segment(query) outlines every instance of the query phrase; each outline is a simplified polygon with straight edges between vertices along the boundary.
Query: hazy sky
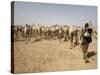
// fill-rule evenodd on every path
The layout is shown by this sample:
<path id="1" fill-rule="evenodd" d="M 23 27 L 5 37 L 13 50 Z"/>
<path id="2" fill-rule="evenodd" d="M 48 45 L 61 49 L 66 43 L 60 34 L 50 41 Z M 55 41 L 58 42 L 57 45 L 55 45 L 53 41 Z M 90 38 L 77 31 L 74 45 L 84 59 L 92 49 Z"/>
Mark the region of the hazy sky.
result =
<path id="1" fill-rule="evenodd" d="M 76 25 L 81 25 L 89 21 L 92 21 L 93 25 L 97 25 L 97 7 L 95 6 L 84 6 L 72 5 L 54 4 L 50 4 L 46 3 L 48 4 L 43 3 L 23 2 L 15 2 L 14 15 L 14 23 L 17 24 L 33 24 L 31 23 L 46 25 L 59 24 Z"/>

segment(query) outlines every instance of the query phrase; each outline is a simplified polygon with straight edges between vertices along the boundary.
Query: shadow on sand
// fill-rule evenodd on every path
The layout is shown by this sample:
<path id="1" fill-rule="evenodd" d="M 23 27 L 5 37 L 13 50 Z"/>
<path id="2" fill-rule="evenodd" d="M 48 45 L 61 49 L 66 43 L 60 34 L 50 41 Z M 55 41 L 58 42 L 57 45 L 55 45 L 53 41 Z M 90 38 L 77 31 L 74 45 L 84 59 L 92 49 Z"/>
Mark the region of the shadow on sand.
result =
<path id="1" fill-rule="evenodd" d="M 88 59 L 91 58 L 91 57 L 96 55 L 96 54 L 93 50 L 92 52 L 88 52 L 87 55 L 87 57 Z M 90 61 L 88 60 L 85 60 L 85 63 L 90 63 Z"/>
<path id="2" fill-rule="evenodd" d="M 93 52 L 88 52 L 87 55 L 88 59 L 89 58 L 93 56 L 96 55 L 96 52 L 92 51 Z"/>

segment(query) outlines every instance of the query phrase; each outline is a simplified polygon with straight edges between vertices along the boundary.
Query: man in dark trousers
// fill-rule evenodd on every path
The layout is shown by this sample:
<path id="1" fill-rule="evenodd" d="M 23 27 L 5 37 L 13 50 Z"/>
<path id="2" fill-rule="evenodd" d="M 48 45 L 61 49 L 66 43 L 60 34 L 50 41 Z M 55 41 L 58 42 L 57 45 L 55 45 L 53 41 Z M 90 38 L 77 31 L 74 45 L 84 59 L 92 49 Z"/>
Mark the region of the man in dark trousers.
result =
<path id="1" fill-rule="evenodd" d="M 82 39 L 81 37 L 82 42 L 81 43 L 81 48 L 83 52 L 83 57 L 85 61 L 85 63 L 89 63 L 89 61 L 87 56 L 87 52 L 89 45 L 92 41 L 92 34 L 91 36 L 92 32 L 92 28 L 90 28 L 89 23 L 85 23 L 85 25 L 82 31 L 82 37 L 81 35 Z"/>

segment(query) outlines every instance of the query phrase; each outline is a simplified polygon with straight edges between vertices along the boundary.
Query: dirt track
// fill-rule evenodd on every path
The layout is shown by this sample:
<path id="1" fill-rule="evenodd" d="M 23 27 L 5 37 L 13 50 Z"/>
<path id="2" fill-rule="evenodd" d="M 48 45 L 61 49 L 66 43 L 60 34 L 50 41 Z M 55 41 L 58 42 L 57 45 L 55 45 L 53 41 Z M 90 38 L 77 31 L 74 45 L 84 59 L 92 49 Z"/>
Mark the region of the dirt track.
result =
<path id="1" fill-rule="evenodd" d="M 54 71 L 64 71 L 71 70 L 88 69 L 93 69 L 97 67 L 97 59 L 96 55 L 93 56 L 89 58 L 90 63 L 85 63 L 83 59 L 82 52 L 80 48 L 80 46 L 76 46 L 75 48 L 71 49 L 69 49 L 69 45 L 70 45 L 69 41 L 65 42 L 58 43 L 60 42 L 57 40 L 41 40 L 43 41 L 31 42 L 27 44 L 26 45 L 24 41 L 15 42 L 14 45 L 15 45 L 14 50 L 15 53 L 14 57 L 15 72 L 19 73 L 22 72 L 37 72 Z M 93 39 L 93 40 L 89 47 L 88 52 L 93 52 L 91 51 L 97 52 L 96 49 L 97 43 L 96 39 Z"/>

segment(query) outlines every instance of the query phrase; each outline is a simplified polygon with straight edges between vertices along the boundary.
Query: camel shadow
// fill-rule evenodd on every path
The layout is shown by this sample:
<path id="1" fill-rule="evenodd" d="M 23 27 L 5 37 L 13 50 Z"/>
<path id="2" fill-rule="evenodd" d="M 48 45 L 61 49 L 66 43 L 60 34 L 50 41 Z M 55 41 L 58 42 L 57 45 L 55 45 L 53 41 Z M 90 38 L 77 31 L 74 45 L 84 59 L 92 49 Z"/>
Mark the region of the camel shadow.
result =
<path id="1" fill-rule="evenodd" d="M 42 40 L 38 38 L 39 39 L 35 39 L 34 42 L 38 42 Z"/>
<path id="2" fill-rule="evenodd" d="M 96 54 L 93 50 L 92 52 L 88 52 L 87 55 L 88 59 L 91 57 L 96 55 Z"/>

